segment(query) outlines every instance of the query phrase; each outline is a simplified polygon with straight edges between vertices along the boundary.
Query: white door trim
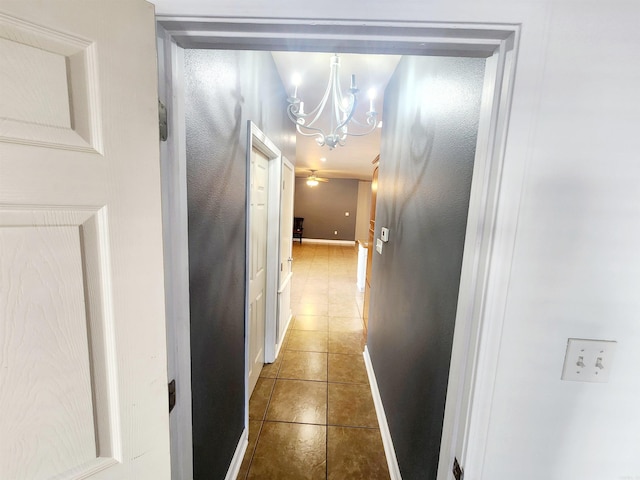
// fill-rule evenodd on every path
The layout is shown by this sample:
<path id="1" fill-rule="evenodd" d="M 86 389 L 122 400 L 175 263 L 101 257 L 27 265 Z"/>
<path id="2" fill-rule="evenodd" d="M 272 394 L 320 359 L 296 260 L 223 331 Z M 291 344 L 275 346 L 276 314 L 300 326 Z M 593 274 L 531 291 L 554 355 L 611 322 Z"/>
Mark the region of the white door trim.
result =
<path id="1" fill-rule="evenodd" d="M 206 17 L 159 16 L 158 21 L 181 47 L 188 48 L 213 48 L 267 50 L 344 51 L 360 53 L 467 56 L 487 58 L 487 72 L 481 112 L 464 256 L 442 440 L 438 480 L 447 480 L 450 476 L 451 458 L 457 457 L 469 478 L 481 479 L 485 440 L 488 434 L 488 416 L 493 399 L 493 385 L 495 379 L 512 257 L 519 204 L 506 204 L 500 201 L 501 181 L 520 30 L 518 24 L 436 23 L 405 21 L 392 21 Z M 523 171 L 519 179 L 518 189 L 523 181 Z M 497 230 L 498 214 L 501 228 Z"/>
<path id="2" fill-rule="evenodd" d="M 168 380 L 176 379 L 176 404 L 170 415 L 171 456 L 172 480 L 191 480 L 193 475 L 192 401 L 191 392 L 190 315 L 189 292 L 187 183 L 186 176 L 186 139 L 183 82 L 184 74 L 184 51 L 159 25 L 157 29 L 159 81 L 159 96 L 171 114 L 168 118 L 168 141 L 160 143 L 160 159 L 162 188 L 163 230 L 167 335 L 167 362 L 170 376 Z"/>

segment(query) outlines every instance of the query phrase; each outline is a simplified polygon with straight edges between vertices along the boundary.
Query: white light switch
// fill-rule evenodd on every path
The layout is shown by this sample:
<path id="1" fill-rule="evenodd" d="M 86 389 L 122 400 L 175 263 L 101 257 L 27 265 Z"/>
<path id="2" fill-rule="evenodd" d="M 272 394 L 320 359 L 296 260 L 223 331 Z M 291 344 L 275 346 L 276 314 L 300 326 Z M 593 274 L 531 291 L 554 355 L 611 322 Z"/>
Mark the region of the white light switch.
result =
<path id="1" fill-rule="evenodd" d="M 376 244 L 376 251 L 380 254 L 382 254 L 383 244 L 382 240 L 381 239 L 377 239 Z"/>
<path id="2" fill-rule="evenodd" d="M 613 341 L 581 339 L 570 338 L 568 341 L 562 376 L 562 380 L 575 381 L 604 383 L 608 381 L 612 366 L 613 358 L 617 344 L 617 342 Z"/>

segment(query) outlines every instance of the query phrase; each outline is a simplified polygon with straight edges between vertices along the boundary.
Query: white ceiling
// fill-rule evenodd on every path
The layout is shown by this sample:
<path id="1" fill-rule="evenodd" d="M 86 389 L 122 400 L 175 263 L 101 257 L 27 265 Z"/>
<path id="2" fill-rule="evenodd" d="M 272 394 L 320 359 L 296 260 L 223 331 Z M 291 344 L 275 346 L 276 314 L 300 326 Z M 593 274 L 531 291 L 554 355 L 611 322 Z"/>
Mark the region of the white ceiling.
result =
<path id="1" fill-rule="evenodd" d="M 380 142 L 380 129 L 376 129 L 372 134 L 362 137 L 348 137 L 344 146 L 330 150 L 327 146 L 319 147 L 313 138 L 297 134 L 296 157 L 296 175 L 309 174 L 309 169 L 318 170 L 318 176 L 333 178 L 354 178 L 366 180 L 371 178 L 373 159 L 379 154 Z M 360 90 L 358 97 L 359 106 L 355 117 L 363 122 L 369 106 L 367 93 L 370 88 L 374 88 L 378 94 L 374 103 L 378 116 L 378 120 L 384 120 L 383 103 L 384 90 L 401 57 L 388 55 L 339 54 L 340 60 L 340 78 L 343 92 L 349 88 L 351 74 L 355 74 L 357 86 Z M 295 73 L 299 74 L 302 80 L 298 90 L 298 96 L 305 104 L 305 111 L 310 111 L 318 104 L 326 88 L 330 69 L 331 53 L 295 52 L 271 52 L 284 85 L 289 95 L 293 93 L 292 78 Z"/>

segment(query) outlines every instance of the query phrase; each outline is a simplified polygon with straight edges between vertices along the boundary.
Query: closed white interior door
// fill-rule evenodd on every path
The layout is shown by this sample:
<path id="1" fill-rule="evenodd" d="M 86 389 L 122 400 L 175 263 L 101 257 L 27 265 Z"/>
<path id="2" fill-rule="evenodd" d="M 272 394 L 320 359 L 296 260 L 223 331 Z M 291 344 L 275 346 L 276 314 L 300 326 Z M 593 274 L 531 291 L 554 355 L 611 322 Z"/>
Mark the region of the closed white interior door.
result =
<path id="1" fill-rule="evenodd" d="M 267 275 L 267 244 L 268 208 L 269 160 L 264 154 L 254 147 L 251 152 L 250 177 L 250 216 L 249 220 L 250 230 L 249 243 L 250 247 L 249 264 L 249 296 L 248 300 L 249 330 L 248 334 L 249 354 L 249 396 L 250 396 L 258 380 L 264 361 L 266 307 L 267 297 L 266 289 Z"/>
<path id="2" fill-rule="evenodd" d="M 281 224 L 280 247 L 280 258 L 281 260 L 279 282 L 279 289 L 283 288 L 289 280 L 290 275 L 292 271 L 292 242 L 294 203 L 295 174 L 293 165 L 287 161 L 283 159 L 282 172 L 282 181 L 283 187 L 281 201 Z"/>
<path id="3" fill-rule="evenodd" d="M 45 2 L 24 0 L 0 2 L 0 478 L 4 480 L 51 479 L 168 479 L 170 475 L 159 171 L 154 8 L 140 0 L 116 2 Z"/>
<path id="4" fill-rule="evenodd" d="M 281 207 L 280 234 L 280 262 L 278 292 L 278 310 L 277 343 L 281 345 L 292 314 L 291 307 L 292 257 L 292 238 L 294 203 L 294 196 L 295 176 L 294 167 L 290 162 L 283 158 L 282 169 L 282 184 Z"/>

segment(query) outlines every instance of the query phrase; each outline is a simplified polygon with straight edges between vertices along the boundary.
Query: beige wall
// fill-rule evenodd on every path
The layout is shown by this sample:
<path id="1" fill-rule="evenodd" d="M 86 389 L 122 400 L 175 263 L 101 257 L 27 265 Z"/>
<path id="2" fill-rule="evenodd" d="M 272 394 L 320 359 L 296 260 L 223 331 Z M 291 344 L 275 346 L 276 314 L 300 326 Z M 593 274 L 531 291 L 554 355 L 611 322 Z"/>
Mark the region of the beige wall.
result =
<path id="1" fill-rule="evenodd" d="M 313 239 L 355 241 L 356 217 L 358 190 L 358 181 L 354 179 L 343 179 L 333 178 L 326 182 L 320 182 L 318 186 L 310 187 L 306 184 L 306 177 L 297 177 L 295 183 L 294 216 L 304 218 L 303 227 L 303 238 Z"/>

